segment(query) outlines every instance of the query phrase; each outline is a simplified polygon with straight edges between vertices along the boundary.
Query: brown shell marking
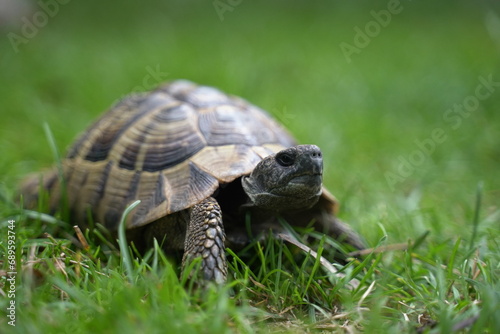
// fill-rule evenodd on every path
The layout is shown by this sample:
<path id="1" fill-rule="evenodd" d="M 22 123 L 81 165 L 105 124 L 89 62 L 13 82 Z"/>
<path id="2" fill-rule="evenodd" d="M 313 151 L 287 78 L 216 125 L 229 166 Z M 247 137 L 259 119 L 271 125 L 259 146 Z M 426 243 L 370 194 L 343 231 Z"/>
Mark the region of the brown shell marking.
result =
<path id="1" fill-rule="evenodd" d="M 265 112 L 238 98 L 231 97 L 213 88 L 198 86 L 187 81 L 175 81 L 149 93 L 128 97 L 112 108 L 84 133 L 70 150 L 63 164 L 69 203 L 77 223 L 85 223 L 90 210 L 94 220 L 103 223 L 110 229 L 115 229 L 122 213 L 127 205 L 140 198 L 141 203 L 130 216 L 127 222 L 129 228 L 145 225 L 170 213 L 186 209 L 211 195 L 219 186 L 251 172 L 254 167 L 263 157 L 295 144 L 295 140 Z M 59 203 L 52 195 L 53 206 Z M 59 193 L 56 186 L 53 193 Z"/>

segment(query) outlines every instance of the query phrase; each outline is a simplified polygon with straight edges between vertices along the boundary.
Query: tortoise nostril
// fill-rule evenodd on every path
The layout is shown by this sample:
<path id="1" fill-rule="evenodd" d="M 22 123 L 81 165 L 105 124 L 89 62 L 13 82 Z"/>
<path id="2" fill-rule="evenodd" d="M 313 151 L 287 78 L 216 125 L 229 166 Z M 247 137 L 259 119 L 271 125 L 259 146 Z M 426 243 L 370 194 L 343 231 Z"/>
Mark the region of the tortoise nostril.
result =
<path id="1" fill-rule="evenodd" d="M 312 152 L 311 155 L 313 158 L 321 158 L 322 156 L 321 152 Z"/>

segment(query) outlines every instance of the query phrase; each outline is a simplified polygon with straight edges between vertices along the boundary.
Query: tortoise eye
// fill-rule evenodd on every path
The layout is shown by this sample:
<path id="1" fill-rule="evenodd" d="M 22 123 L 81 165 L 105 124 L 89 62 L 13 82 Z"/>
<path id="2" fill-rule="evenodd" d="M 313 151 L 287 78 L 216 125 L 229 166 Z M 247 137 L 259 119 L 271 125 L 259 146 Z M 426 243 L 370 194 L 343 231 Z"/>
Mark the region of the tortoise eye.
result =
<path id="1" fill-rule="evenodd" d="M 294 164 L 295 160 L 293 156 L 287 153 L 283 153 L 276 156 L 276 161 L 282 166 L 286 167 L 290 166 Z"/>

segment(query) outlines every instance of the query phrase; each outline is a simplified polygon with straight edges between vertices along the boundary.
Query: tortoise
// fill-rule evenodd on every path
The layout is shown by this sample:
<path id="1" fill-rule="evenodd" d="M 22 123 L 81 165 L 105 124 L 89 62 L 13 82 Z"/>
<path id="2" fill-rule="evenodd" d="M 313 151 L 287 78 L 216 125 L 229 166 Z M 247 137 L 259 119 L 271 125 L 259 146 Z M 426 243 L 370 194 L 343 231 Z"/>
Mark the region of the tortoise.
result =
<path id="1" fill-rule="evenodd" d="M 322 184 L 323 162 L 321 149 L 314 145 L 299 145 L 289 132 L 265 111 L 240 98 L 228 95 L 215 88 L 198 85 L 186 80 L 177 80 L 161 85 L 150 92 L 131 95 L 118 102 L 83 133 L 70 149 L 62 163 L 62 183 L 56 168 L 45 173 L 41 184 L 39 176 L 27 180 L 22 187 L 25 202 L 28 207 L 35 203 L 41 186 L 48 192 L 51 211 L 55 212 L 65 192 L 71 221 L 85 228 L 89 226 L 89 221 L 98 222 L 116 233 L 123 212 L 134 200 L 142 201 L 126 218 L 127 239 L 141 249 L 152 247 L 155 237 L 166 251 L 183 251 L 182 268 L 186 268 L 189 259 L 201 257 L 201 279 L 223 283 L 227 278 L 225 247 L 239 249 L 267 230 L 276 233 L 286 232 L 280 221 L 280 217 L 293 226 L 308 226 L 340 240 L 356 249 L 361 249 L 364 245 L 360 236 L 336 217 L 338 202 Z M 247 228 L 246 217 L 251 216 L 251 228 Z"/>

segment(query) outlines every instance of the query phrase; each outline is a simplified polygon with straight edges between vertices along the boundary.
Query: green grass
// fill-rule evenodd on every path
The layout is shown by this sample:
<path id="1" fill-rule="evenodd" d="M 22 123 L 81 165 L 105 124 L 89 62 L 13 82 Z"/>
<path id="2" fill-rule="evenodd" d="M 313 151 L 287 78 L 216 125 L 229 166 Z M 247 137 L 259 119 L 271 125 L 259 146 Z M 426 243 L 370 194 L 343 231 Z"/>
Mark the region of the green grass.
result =
<path id="1" fill-rule="evenodd" d="M 371 12 L 387 9 L 387 1 L 361 3 L 288 1 L 243 1 L 219 18 L 212 2 L 182 1 L 122 2 L 75 1 L 59 6 L 58 13 L 15 53 L 7 36 L 11 31 L 21 35 L 21 28 L 6 26 L 0 32 L 0 181 L 2 199 L 0 203 L 0 295 L 0 332 L 71 333 L 201 332 L 205 333 L 328 332 L 411 333 L 420 328 L 423 332 L 446 333 L 472 319 L 478 319 L 460 332 L 500 333 L 500 206 L 500 87 L 496 86 L 463 116 L 447 110 L 472 99 L 485 78 L 500 83 L 499 7 L 491 2 L 401 1 L 402 10 L 348 63 L 339 46 L 342 42 L 353 44 L 356 26 L 362 29 L 373 19 Z M 250 246 L 244 253 L 229 253 L 231 279 L 227 286 L 196 292 L 179 275 L 178 266 L 155 248 L 143 258 L 123 258 L 101 230 L 84 232 L 89 248 L 79 248 L 72 241 L 77 237 L 70 224 L 61 224 L 58 219 L 20 210 L 12 201 L 22 177 L 56 163 L 42 124 L 47 123 L 54 137 L 56 151 L 64 152 L 75 136 L 116 100 L 133 90 L 148 90 L 161 81 L 185 78 L 236 94 L 274 113 L 302 143 L 319 144 L 325 156 L 325 184 L 342 201 L 340 216 L 364 236 L 371 247 L 422 241 L 410 249 L 372 254 L 341 269 L 345 277 L 330 275 L 314 258 L 278 239 Z M 8 220 L 15 219 L 17 277 L 16 285 L 16 328 L 8 324 Z M 310 246 L 329 260 L 334 254 L 329 240 L 319 238 Z M 357 289 L 348 288 L 351 278 L 360 281 Z M 441 129 L 439 140 L 432 139 L 436 129 Z"/>

